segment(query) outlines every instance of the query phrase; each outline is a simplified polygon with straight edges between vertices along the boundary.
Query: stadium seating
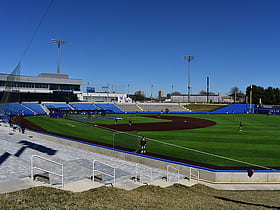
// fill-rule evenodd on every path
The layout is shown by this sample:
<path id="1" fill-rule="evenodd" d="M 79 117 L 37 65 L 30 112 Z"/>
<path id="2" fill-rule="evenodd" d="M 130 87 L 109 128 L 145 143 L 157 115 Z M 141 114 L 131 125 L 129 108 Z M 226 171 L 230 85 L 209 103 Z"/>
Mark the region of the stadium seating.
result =
<path id="1" fill-rule="evenodd" d="M 124 113 L 124 111 L 122 110 L 114 104 L 106 103 L 97 103 L 95 104 L 103 110 L 110 111 L 108 112 L 120 113 Z"/>
<path id="2" fill-rule="evenodd" d="M 64 103 L 54 103 L 48 102 L 50 103 L 42 103 L 43 105 L 49 109 L 50 108 L 54 109 L 69 110 L 73 110 L 68 104 Z"/>
<path id="3" fill-rule="evenodd" d="M 116 105 L 123 110 L 123 111 L 128 113 L 131 112 L 136 113 L 134 112 L 139 112 L 144 111 L 135 103 L 117 103 Z"/>
<path id="4" fill-rule="evenodd" d="M 91 103 L 69 103 L 69 105 L 70 105 L 76 110 L 90 110 L 94 111 L 102 109 L 100 108 L 95 105 L 96 104 Z"/>
<path id="5" fill-rule="evenodd" d="M 19 103 L 4 103 L 6 104 L 1 104 L 0 107 L 1 105 L 1 110 L 3 110 L 6 114 L 7 115 L 32 115 L 36 114 L 36 113 L 27 108 L 21 104 Z"/>
<path id="6" fill-rule="evenodd" d="M 189 110 L 181 106 L 177 103 L 139 103 L 138 105 L 143 111 L 144 112 L 165 112 L 168 108 L 169 112 L 189 112 Z"/>
<path id="7" fill-rule="evenodd" d="M 227 106 L 220 109 L 216 110 L 210 113 L 215 114 L 221 114 L 230 113 L 228 114 L 237 113 L 235 114 L 240 113 L 247 113 L 248 110 L 249 112 L 250 106 L 249 104 L 233 104 L 228 106 Z"/>
<path id="8" fill-rule="evenodd" d="M 41 104 L 33 102 L 25 102 L 21 104 L 19 103 L 6 103 L 0 104 L 1 115 L 38 115 L 36 114 L 42 115 L 47 114 L 44 107 L 50 110 L 55 109 L 63 111 L 75 111 L 79 112 L 86 111 L 94 111 L 92 112 L 104 111 L 114 113 L 133 113 L 137 112 L 144 113 L 154 113 L 165 112 L 168 110 L 169 113 L 188 113 L 191 111 L 175 103 L 115 103 L 100 103 L 78 102 L 73 102 L 68 104 L 64 102 L 45 102 Z M 231 114 L 246 113 L 250 111 L 250 104 L 232 104 L 211 112 L 206 112 L 212 114 L 224 114 L 226 113 Z M 194 113 L 206 113 L 204 112 L 191 112 Z M 254 105 L 251 107 L 254 108 Z"/>
<path id="9" fill-rule="evenodd" d="M 23 103 L 23 105 L 29 108 L 37 114 L 39 115 L 43 115 L 46 114 L 46 113 L 42 107 L 41 108 L 41 104 L 37 103 L 33 103 L 29 102 L 31 103 Z"/>

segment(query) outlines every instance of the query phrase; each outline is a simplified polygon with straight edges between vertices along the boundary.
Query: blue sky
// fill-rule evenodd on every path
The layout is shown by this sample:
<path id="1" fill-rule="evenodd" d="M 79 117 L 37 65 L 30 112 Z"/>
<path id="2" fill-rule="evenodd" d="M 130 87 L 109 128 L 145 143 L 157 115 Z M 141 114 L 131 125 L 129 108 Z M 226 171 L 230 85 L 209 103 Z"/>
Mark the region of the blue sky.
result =
<path id="1" fill-rule="evenodd" d="M 0 23 L 1 29 L 0 38 L 0 73 L 10 73 L 21 60 L 21 74 L 35 76 L 41 73 L 56 73 L 57 63 L 57 46 L 51 43 L 52 38 L 67 40 L 66 44 L 61 47 L 61 73 L 68 74 L 70 78 L 76 78 L 83 79 L 84 83 L 83 88 L 88 85 L 96 87 L 97 91 L 101 91 L 100 87 L 109 85 L 111 91 L 122 92 L 128 92 L 133 93 L 138 90 L 144 90 L 147 96 L 156 96 L 159 89 L 168 93 L 175 90 L 186 94 L 188 83 L 187 64 L 184 59 L 184 55 L 191 55 L 196 57 L 191 63 L 191 81 L 192 93 L 198 93 L 206 88 L 206 78 L 210 77 L 210 92 L 228 93 L 232 87 L 236 86 L 243 92 L 247 86 L 253 84 L 264 87 L 279 87 L 280 69 L 280 0 L 274 0 L 171 0 L 54 0 L 48 12 L 25 55 L 24 51 L 49 4 L 50 0 L 0 0 Z"/>

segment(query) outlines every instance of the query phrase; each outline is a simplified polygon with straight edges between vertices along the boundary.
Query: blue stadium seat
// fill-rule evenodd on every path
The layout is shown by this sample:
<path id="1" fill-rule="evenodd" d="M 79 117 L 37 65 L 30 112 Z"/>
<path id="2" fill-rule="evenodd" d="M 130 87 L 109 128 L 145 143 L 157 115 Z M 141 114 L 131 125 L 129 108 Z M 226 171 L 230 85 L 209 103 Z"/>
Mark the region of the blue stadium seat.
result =
<path id="1" fill-rule="evenodd" d="M 35 115 L 36 113 L 25 107 L 22 104 L 18 103 L 5 103 L 0 105 L 2 110 L 4 111 L 6 115 Z"/>
<path id="2" fill-rule="evenodd" d="M 83 110 L 94 111 L 102 109 L 98 107 L 94 104 L 90 103 L 89 103 L 68 103 L 76 110 Z"/>
<path id="3" fill-rule="evenodd" d="M 247 113 L 248 110 L 249 112 L 250 106 L 249 104 L 233 104 L 228 106 L 227 106 L 217 110 L 210 112 L 213 114 L 221 114 L 230 113 L 228 114 L 237 113 L 235 114 L 242 113 Z"/>
<path id="4" fill-rule="evenodd" d="M 106 103 L 96 103 L 96 105 L 102 109 L 110 112 L 119 113 L 124 113 L 121 109 L 114 104 Z"/>
<path id="5" fill-rule="evenodd" d="M 30 108 L 31 110 L 36 112 L 36 114 L 41 115 L 47 114 L 46 113 L 39 103 L 36 103 L 30 102 L 28 103 L 23 103 L 23 105 Z"/>
<path id="6" fill-rule="evenodd" d="M 71 109 L 69 105 L 65 103 L 41 103 L 48 108 L 52 108 L 64 110 L 74 110 L 72 109 Z"/>

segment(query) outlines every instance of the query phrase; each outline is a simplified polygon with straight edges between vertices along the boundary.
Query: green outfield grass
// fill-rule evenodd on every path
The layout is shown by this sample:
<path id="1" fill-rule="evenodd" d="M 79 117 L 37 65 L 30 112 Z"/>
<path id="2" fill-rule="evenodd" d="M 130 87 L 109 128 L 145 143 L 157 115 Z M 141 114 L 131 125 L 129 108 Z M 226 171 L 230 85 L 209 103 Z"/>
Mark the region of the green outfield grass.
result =
<path id="1" fill-rule="evenodd" d="M 225 114 L 221 115 L 199 114 L 182 114 L 177 116 L 192 117 L 213 120 L 218 124 L 211 127 L 198 129 L 157 132 L 153 131 L 142 132 L 138 132 L 138 135 L 143 135 L 148 138 L 147 149 L 150 152 L 171 156 L 188 160 L 223 166 L 249 166 L 246 164 L 241 164 L 240 162 L 230 161 L 212 156 L 189 150 L 183 148 L 188 148 L 222 156 L 259 165 L 272 167 L 275 166 L 280 166 L 280 116 L 253 115 L 249 114 Z M 65 119 L 50 118 L 45 116 L 32 116 L 27 119 L 39 125 L 45 129 L 50 131 L 69 135 L 96 141 L 112 144 L 112 140 L 113 132 L 77 122 Z M 141 122 L 153 122 L 158 119 L 149 118 L 132 115 L 117 115 L 117 117 L 122 117 L 126 123 L 130 118 L 134 123 Z M 239 124 L 240 120 L 243 124 L 243 130 L 239 132 Z M 104 121 L 94 121 L 97 124 Z M 170 146 L 170 144 L 179 146 L 180 148 L 174 146 Z"/>

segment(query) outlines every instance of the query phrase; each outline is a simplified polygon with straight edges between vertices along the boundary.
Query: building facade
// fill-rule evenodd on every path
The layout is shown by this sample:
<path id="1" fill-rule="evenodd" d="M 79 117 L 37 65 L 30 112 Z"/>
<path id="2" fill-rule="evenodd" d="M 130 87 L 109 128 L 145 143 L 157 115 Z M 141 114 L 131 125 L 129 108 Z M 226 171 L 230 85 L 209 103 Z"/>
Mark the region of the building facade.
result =
<path id="1" fill-rule="evenodd" d="M 188 96 L 187 94 L 185 95 L 171 95 L 171 102 L 178 103 L 189 103 L 187 102 L 194 103 L 228 103 L 228 96 L 223 94 L 209 94 L 208 96 L 199 94 L 196 94 L 190 95 L 190 101 L 188 101 Z"/>
<path id="2" fill-rule="evenodd" d="M 127 94 L 116 93 L 102 92 L 88 93 L 90 92 L 79 92 L 81 93 L 77 93 L 77 96 L 79 101 L 94 102 L 110 102 L 127 103 L 131 103 L 132 101 L 127 95 Z"/>
<path id="3" fill-rule="evenodd" d="M 37 76 L 11 75 L 13 74 L 0 74 L 0 96 L 2 100 L 2 103 L 10 102 L 27 101 L 62 101 L 77 100 L 76 93 L 81 91 L 80 87 L 81 87 L 83 81 L 80 79 L 73 79 L 69 78 L 67 74 L 54 74 L 42 73 Z"/>

